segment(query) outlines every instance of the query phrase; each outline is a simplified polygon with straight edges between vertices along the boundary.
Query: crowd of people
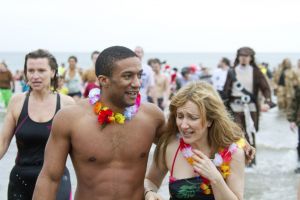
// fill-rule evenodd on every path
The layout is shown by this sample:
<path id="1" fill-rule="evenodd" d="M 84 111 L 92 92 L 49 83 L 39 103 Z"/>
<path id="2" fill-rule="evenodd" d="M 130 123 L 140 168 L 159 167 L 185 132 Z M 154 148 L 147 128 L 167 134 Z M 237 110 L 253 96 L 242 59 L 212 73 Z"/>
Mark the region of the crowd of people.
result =
<path id="1" fill-rule="evenodd" d="M 63 63 L 59 67 L 54 56 L 48 51 L 41 49 L 28 53 L 25 58 L 23 71 L 18 71 L 13 76 L 4 61 L 0 63 L 0 107 L 7 109 L 0 137 L 0 160 L 6 153 L 13 137 L 16 138 L 18 153 L 15 164 L 10 175 L 8 194 L 8 200 L 26 199 L 56 199 L 63 200 L 72 198 L 70 177 L 66 164 L 66 157 L 70 154 L 77 177 L 77 188 L 74 199 L 149 199 L 163 199 L 156 193 L 166 175 L 170 171 L 169 183 L 170 199 L 174 200 L 189 199 L 243 199 L 244 191 L 244 168 L 256 166 L 255 151 L 255 135 L 259 128 L 259 120 L 260 112 L 266 112 L 277 105 L 271 100 L 274 93 L 277 97 L 278 109 L 286 113 L 294 131 L 300 124 L 300 59 L 297 70 L 293 68 L 290 60 L 286 59 L 272 72 L 267 63 L 256 63 L 254 50 L 248 47 L 238 49 L 232 66 L 229 58 L 221 58 L 218 67 L 213 71 L 202 65 L 198 66 L 194 65 L 174 69 L 165 61 L 155 58 L 144 61 L 144 49 L 138 46 L 133 50 L 118 45 L 91 54 L 92 66 L 85 70 L 79 69 L 77 56 L 69 56 L 67 68 Z M 146 174 L 148 157 L 152 144 L 157 144 L 153 162 Z M 300 128 L 299 129 L 298 159 L 300 164 Z M 14 93 L 18 84 L 22 93 Z M 300 165 L 295 171 L 300 174 Z"/>

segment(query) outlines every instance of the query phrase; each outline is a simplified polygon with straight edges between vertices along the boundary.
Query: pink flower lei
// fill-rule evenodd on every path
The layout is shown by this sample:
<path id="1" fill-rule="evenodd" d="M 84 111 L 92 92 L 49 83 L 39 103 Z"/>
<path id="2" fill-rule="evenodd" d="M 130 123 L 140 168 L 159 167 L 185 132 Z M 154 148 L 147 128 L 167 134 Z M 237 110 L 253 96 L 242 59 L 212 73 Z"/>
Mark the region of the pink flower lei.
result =
<path id="1" fill-rule="evenodd" d="M 220 148 L 219 152 L 215 154 L 213 161 L 212 161 L 219 170 L 221 173 L 224 179 L 226 179 L 230 174 L 230 167 L 229 165 L 232 158 L 232 154 L 234 154 L 237 150 L 237 148 L 243 148 L 245 145 L 245 141 L 242 137 L 240 140 L 235 143 L 231 144 L 228 148 Z M 185 143 L 181 137 L 180 140 L 180 150 L 185 159 L 187 160 L 189 164 L 193 165 L 194 161 L 192 157 L 194 153 L 193 153 L 191 145 Z M 201 177 L 203 181 L 199 187 L 203 190 L 204 194 L 210 194 L 213 192 L 212 191 L 209 185 L 209 180 L 203 176 L 199 176 Z"/>
<path id="2" fill-rule="evenodd" d="M 123 114 L 128 122 L 130 120 L 137 114 L 139 108 L 141 104 L 141 98 L 139 93 L 136 99 L 136 101 L 134 105 L 126 108 Z M 101 90 L 99 88 L 95 88 L 90 91 L 88 96 L 90 105 L 91 104 L 94 104 L 99 101 L 101 96 L 100 93 Z"/>

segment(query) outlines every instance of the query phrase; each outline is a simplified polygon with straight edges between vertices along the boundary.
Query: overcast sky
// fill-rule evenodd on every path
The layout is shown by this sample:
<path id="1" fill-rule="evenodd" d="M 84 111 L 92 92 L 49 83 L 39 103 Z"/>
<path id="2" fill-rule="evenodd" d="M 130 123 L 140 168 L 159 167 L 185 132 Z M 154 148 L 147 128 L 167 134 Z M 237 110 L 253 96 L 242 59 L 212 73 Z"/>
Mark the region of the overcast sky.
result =
<path id="1" fill-rule="evenodd" d="M 296 0 L 174 0 L 59 0 L 0 0 L 0 51 L 27 51 L 39 48 L 44 48 L 54 51 L 90 52 L 95 49 L 101 49 L 114 45 L 122 45 L 133 48 L 137 45 L 141 45 L 149 52 L 235 52 L 238 47 L 248 45 L 261 52 L 300 52 L 300 1 Z"/>

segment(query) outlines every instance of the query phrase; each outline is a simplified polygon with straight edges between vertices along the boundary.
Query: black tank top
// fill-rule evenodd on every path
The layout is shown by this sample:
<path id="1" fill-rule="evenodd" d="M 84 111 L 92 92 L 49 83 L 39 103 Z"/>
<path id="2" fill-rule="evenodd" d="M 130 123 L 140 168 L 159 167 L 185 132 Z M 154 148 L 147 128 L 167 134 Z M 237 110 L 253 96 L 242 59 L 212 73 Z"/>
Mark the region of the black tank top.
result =
<path id="1" fill-rule="evenodd" d="M 47 122 L 43 122 L 39 123 L 34 121 L 29 117 L 28 112 L 28 105 L 30 92 L 26 96 L 22 109 L 21 113 L 19 117 L 15 131 L 16 140 L 18 152 L 17 157 L 15 163 L 20 166 L 43 166 L 45 146 L 50 135 L 51 127 L 53 118 Z M 60 96 L 61 95 L 57 94 L 57 99 L 55 115 L 60 108 Z M 44 108 L 47 109 L 49 108 Z"/>

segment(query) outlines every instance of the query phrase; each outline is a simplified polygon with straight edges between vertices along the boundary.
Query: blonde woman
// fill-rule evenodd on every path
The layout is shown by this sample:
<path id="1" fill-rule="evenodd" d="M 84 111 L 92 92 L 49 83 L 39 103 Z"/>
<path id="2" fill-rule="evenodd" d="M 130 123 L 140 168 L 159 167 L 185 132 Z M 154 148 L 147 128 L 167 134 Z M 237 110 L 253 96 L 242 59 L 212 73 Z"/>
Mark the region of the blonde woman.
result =
<path id="1" fill-rule="evenodd" d="M 162 199 L 156 192 L 168 171 L 170 172 L 169 186 L 170 196 L 170 200 L 210 200 L 214 199 L 219 200 L 239 200 L 243 199 L 244 187 L 244 177 L 245 157 L 243 149 L 245 143 L 241 129 L 232 120 L 229 116 L 220 97 L 214 89 L 209 84 L 202 82 L 189 84 L 180 90 L 172 99 L 170 106 L 170 113 L 166 132 L 162 137 L 157 146 L 153 162 L 146 176 L 145 183 L 145 200 L 158 200 Z"/>

